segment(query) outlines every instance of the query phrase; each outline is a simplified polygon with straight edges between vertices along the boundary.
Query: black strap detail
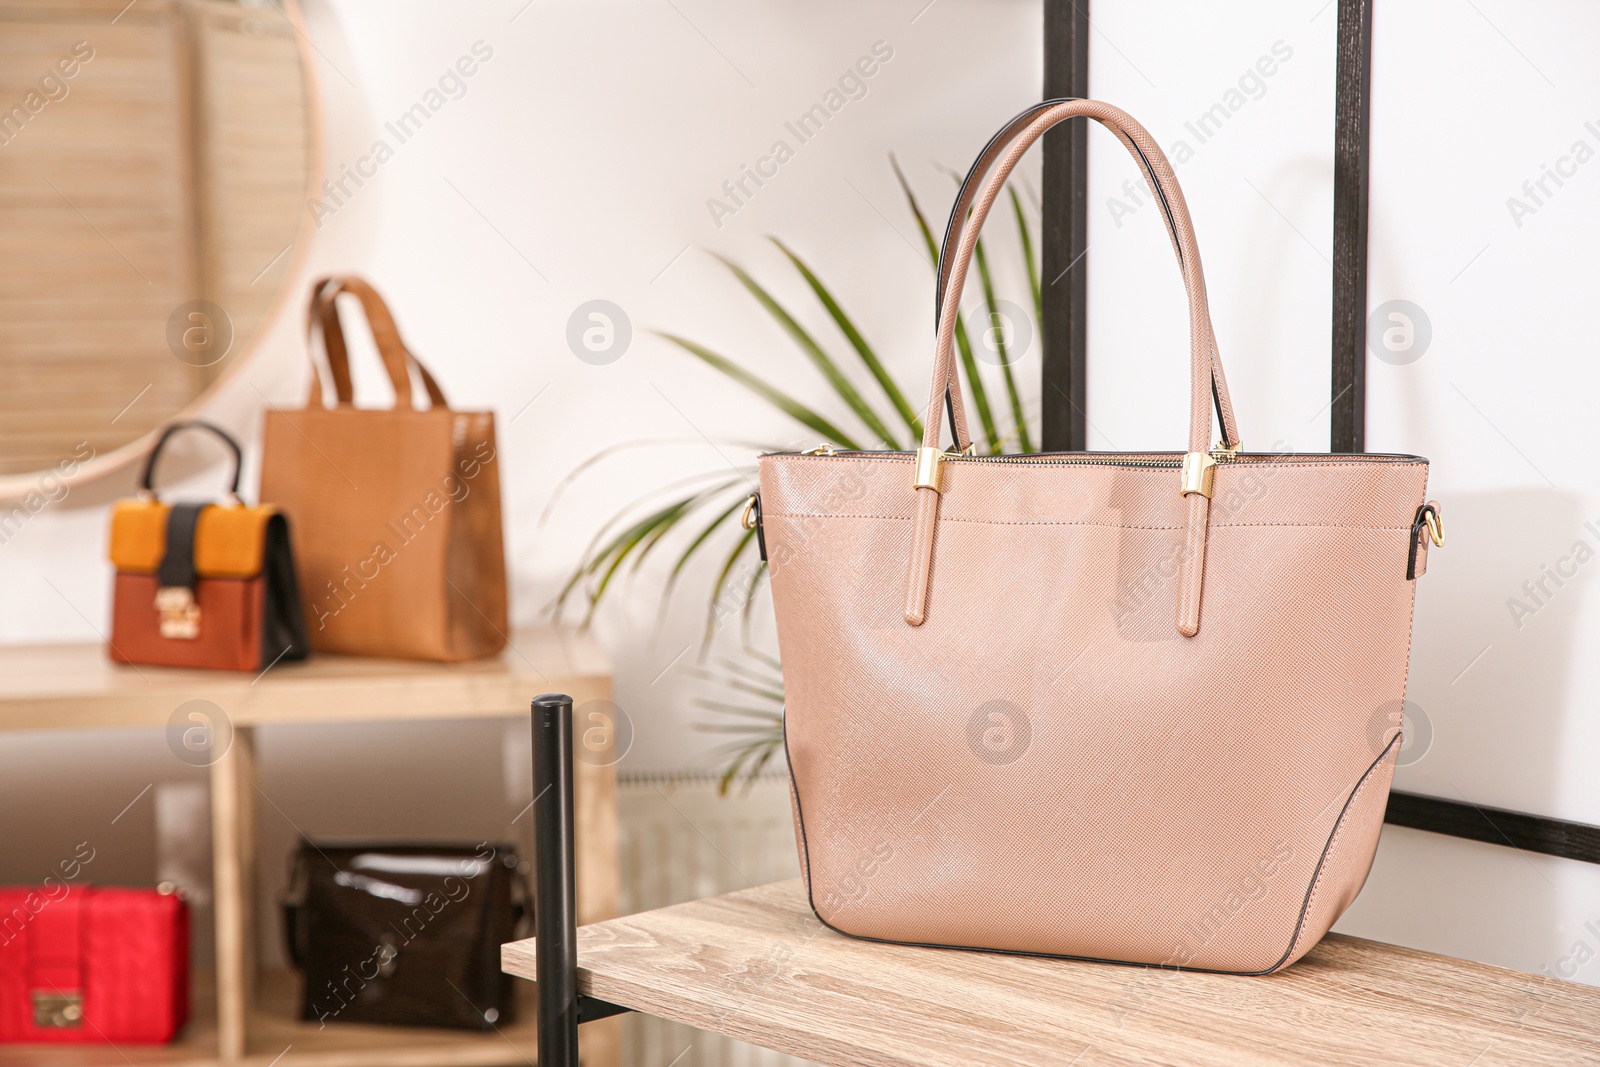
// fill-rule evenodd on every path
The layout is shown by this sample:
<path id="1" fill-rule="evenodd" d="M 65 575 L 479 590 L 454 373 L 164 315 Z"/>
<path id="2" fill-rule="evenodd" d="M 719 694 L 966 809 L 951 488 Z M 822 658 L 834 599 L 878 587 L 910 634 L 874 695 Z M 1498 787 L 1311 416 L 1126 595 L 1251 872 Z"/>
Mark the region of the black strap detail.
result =
<path id="1" fill-rule="evenodd" d="M 158 570 L 159 585 L 164 588 L 177 587 L 195 589 L 198 576 L 195 568 L 194 553 L 197 522 L 201 512 L 212 504 L 204 503 L 180 503 L 172 506 L 167 522 L 164 555 Z"/>
<path id="2" fill-rule="evenodd" d="M 213 434 L 225 443 L 232 455 L 233 467 L 229 492 L 237 497 L 241 477 L 242 451 L 238 443 L 226 432 L 210 422 L 196 419 L 169 424 L 157 439 L 147 458 L 140 480 L 140 488 L 153 494 L 153 476 L 157 459 L 171 438 L 180 431 L 191 429 L 201 429 Z"/>

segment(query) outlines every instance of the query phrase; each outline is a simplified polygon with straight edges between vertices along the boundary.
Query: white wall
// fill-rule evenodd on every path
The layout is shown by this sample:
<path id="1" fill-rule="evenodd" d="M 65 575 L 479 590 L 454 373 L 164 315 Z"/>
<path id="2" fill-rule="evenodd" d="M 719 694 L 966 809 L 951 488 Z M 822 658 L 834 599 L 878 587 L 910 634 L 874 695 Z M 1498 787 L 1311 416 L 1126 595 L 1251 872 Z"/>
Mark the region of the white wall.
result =
<path id="1" fill-rule="evenodd" d="M 806 400 L 825 402 L 818 376 L 706 252 L 735 256 L 825 328 L 763 236 L 781 234 L 831 283 L 915 397 L 928 365 L 929 277 L 886 161 L 894 150 L 935 214 L 952 191 L 939 165 L 962 167 L 997 124 L 1039 96 L 1039 4 L 969 0 L 807 4 L 500 2 L 467 6 L 325 0 L 309 11 L 329 123 L 329 164 L 353 163 L 478 40 L 494 51 L 455 99 L 322 226 L 308 271 L 359 269 L 392 298 L 407 336 L 462 407 L 492 406 L 500 416 L 516 619 L 535 621 L 600 520 L 647 489 L 751 454 L 722 441 L 806 441 L 812 437 L 649 334 L 671 328 L 736 355 Z M 1430 455 L 1451 534 L 1420 588 L 1412 694 L 1434 730 L 1432 748 L 1401 771 L 1400 787 L 1600 822 L 1592 669 L 1577 656 L 1597 622 L 1587 566 L 1518 630 L 1503 601 L 1562 554 L 1600 512 L 1584 468 L 1594 392 L 1585 308 L 1596 268 L 1583 242 L 1594 229 L 1600 164 L 1585 167 L 1518 229 L 1504 202 L 1579 137 L 1598 147 L 1589 13 L 1484 1 L 1383 6 L 1376 30 L 1372 300 L 1411 299 L 1432 321 L 1432 347 L 1409 366 L 1370 360 L 1370 447 Z M 1092 91 L 1136 114 L 1166 146 L 1185 138 L 1195 154 L 1179 168 L 1207 257 L 1219 335 L 1247 444 L 1326 448 L 1334 9 L 1317 0 L 1228 5 L 1096 5 Z M 502 773 L 500 727 L 273 730 L 265 743 L 266 789 L 285 814 L 263 828 L 268 850 L 286 848 L 292 822 L 313 833 L 505 833 L 519 787 Z M 1595 982 L 1600 969 L 1565 963 L 1596 913 L 1600 874 L 1580 865 L 1390 828 L 1368 889 L 1341 929 Z M 1108 136 L 1094 135 L 1091 192 L 1091 447 L 1176 447 L 1184 413 L 1182 293 L 1154 212 L 1116 217 L 1108 202 L 1135 173 Z M 153 779 L 182 777 L 155 740 L 57 736 L 0 745 L 8 834 L 22 812 L 67 811 L 67 825 L 0 857 L 0 880 L 32 877 Z M 130 481 L 79 488 L 0 549 L 0 638 L 90 640 L 105 618 L 104 508 Z M 617 664 L 619 699 L 636 723 L 633 769 L 679 767 L 704 757 L 686 647 L 700 633 L 703 568 L 656 628 L 657 577 L 645 574 L 596 623 Z M 705 204 L 880 39 L 895 52 L 856 100 L 719 229 Z M 289 322 L 212 412 L 247 436 L 258 433 L 259 390 L 285 406 L 303 396 L 303 348 Z M 572 309 L 596 297 L 620 304 L 635 327 L 631 348 L 609 367 L 580 362 L 564 341 Z M 658 437 L 687 441 L 611 462 L 577 485 L 543 526 L 540 514 L 559 479 L 608 444 Z M 154 824 L 136 808 L 105 836 L 112 870 L 143 876 Z M 1274 71 L 1203 145 L 1183 127 L 1226 96 L 1264 56 Z M 1035 352 L 1020 364 L 1031 403 L 1037 397 Z M 220 476 L 206 470 L 188 483 L 196 493 Z"/>

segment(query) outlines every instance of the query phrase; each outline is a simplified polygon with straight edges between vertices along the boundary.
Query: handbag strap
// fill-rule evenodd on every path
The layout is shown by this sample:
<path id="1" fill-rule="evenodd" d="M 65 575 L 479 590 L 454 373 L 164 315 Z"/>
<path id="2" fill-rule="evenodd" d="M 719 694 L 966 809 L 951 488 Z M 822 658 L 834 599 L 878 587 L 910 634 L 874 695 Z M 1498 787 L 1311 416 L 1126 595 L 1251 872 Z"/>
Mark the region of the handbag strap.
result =
<path id="1" fill-rule="evenodd" d="M 307 318 L 308 343 L 319 327 L 337 405 L 346 406 L 353 404 L 353 385 L 349 367 L 348 350 L 337 304 L 339 295 L 348 293 L 358 298 L 396 396 L 395 407 L 404 410 L 412 407 L 411 369 L 415 367 L 433 406 L 447 408 L 448 404 L 440 387 L 425 366 L 405 345 L 387 304 L 368 282 L 356 276 L 331 276 L 318 281 L 313 287 Z M 314 369 L 309 406 L 323 406 L 321 376 L 316 370 L 313 354 Z"/>
<path id="2" fill-rule="evenodd" d="M 936 275 L 935 323 L 942 317 L 945 295 L 954 260 L 954 253 L 983 180 L 997 159 L 1031 123 L 1055 106 L 1071 102 L 1078 98 L 1055 98 L 1029 107 L 1010 120 L 989 140 L 963 179 L 941 243 Z M 1101 120 L 1134 156 L 1160 210 L 1181 269 L 1184 259 L 1183 246 L 1171 203 L 1148 157 L 1128 130 L 1113 119 Z M 1222 367 L 1213 345 L 1211 366 L 1213 401 L 1221 427 L 1222 444 L 1227 448 L 1237 448 L 1238 433 Z M 962 451 L 970 444 L 957 367 L 952 359 L 944 401 L 957 451 Z M 1178 202 L 1182 203 L 1181 190 L 1177 190 Z"/>
<path id="3" fill-rule="evenodd" d="M 147 457 L 139 482 L 139 489 L 153 500 L 157 498 L 153 483 L 155 468 L 158 459 L 172 437 L 185 430 L 202 430 L 215 436 L 225 444 L 231 454 L 233 465 L 228 494 L 236 504 L 241 475 L 242 451 L 238 443 L 224 430 L 212 423 L 203 420 L 195 419 L 172 423 L 163 429 Z"/>
<path id="4" fill-rule="evenodd" d="M 925 621 L 941 482 L 941 406 L 952 389 L 954 326 L 962 292 L 979 233 L 1003 185 L 1027 149 L 1050 128 L 1070 118 L 1087 116 L 1113 129 L 1143 166 L 1172 226 L 1189 305 L 1191 361 L 1189 446 L 1175 490 L 1186 499 L 1185 540 L 1178 593 L 1176 628 L 1186 637 L 1198 633 L 1210 487 L 1210 468 L 1214 461 L 1209 445 L 1212 398 L 1224 413 L 1224 425 L 1231 421 L 1231 403 L 1216 352 L 1201 261 L 1188 210 L 1169 162 L 1150 134 L 1127 113 L 1100 101 L 1074 99 L 1052 104 L 1037 111 L 1007 143 L 972 202 L 970 221 L 952 220 L 957 241 L 943 293 L 936 344 L 934 373 L 922 445 L 918 451 L 913 484 L 918 499 L 903 615 L 911 626 Z M 1230 426 L 1227 448 L 1236 449 L 1239 438 Z"/>

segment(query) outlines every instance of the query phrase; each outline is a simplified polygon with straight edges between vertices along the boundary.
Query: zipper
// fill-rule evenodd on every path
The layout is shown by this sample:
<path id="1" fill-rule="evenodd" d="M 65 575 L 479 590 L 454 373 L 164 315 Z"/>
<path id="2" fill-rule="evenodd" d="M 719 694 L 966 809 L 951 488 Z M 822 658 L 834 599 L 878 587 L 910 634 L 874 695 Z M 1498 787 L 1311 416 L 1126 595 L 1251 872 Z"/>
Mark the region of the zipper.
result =
<path id="1" fill-rule="evenodd" d="M 948 462 L 1079 466 L 1099 466 L 1135 469 L 1182 469 L 1183 455 L 1175 455 L 1171 459 L 1123 460 L 1091 454 L 1067 453 L 1039 453 L 984 455 L 970 455 L 946 451 L 942 458 Z M 916 459 L 916 452 L 881 450 L 860 450 L 838 449 L 826 443 L 795 453 L 773 453 L 779 455 L 897 458 Z M 1396 454 L 1349 453 L 1345 454 L 1315 454 L 1318 460 L 1336 462 L 1406 463 L 1426 461 L 1419 457 Z M 1281 459 L 1274 454 L 1248 453 L 1232 455 L 1220 451 L 1213 453 L 1219 464 L 1241 459 L 1268 456 Z M 1303 453 L 1286 453 L 1287 456 L 1308 455 Z"/>
<path id="2" fill-rule="evenodd" d="M 1181 456 L 1170 460 L 1128 461 L 1090 457 L 1067 457 L 1048 454 L 1006 454 L 986 456 L 947 454 L 946 461 L 953 461 L 987 463 L 1028 463 L 1036 465 L 1073 465 L 1106 466 L 1139 469 L 1180 469 L 1183 464 Z"/>

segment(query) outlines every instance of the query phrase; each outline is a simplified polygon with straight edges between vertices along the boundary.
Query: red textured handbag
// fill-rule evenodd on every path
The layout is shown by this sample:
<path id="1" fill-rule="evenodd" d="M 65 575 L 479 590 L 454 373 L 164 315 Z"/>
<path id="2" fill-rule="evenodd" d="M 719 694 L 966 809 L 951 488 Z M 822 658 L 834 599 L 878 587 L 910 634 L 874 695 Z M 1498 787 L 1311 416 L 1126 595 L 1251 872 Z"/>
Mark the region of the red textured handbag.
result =
<path id="1" fill-rule="evenodd" d="M 173 891 L 66 885 L 58 881 L 38 887 L 0 889 L 0 1043 L 73 1043 L 162 1044 L 171 1041 L 188 1017 L 189 912 L 184 900 Z"/>

